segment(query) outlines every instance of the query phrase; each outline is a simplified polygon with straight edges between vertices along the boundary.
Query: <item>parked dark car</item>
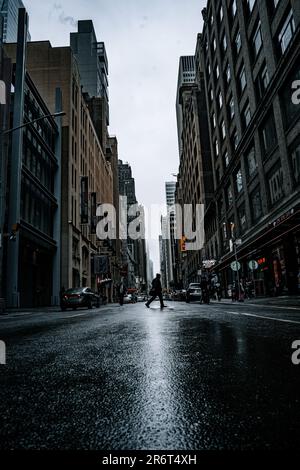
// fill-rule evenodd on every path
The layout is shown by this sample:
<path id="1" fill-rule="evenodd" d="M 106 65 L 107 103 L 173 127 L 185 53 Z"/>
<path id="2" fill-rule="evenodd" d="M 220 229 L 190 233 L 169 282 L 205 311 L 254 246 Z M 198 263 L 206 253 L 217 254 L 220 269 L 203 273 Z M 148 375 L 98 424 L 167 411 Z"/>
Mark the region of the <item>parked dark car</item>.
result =
<path id="1" fill-rule="evenodd" d="M 100 296 L 87 287 L 81 288 L 73 288 L 66 290 L 63 294 L 61 303 L 61 307 L 63 311 L 69 308 L 75 310 L 81 307 L 85 307 L 92 310 L 93 306 L 99 308 L 100 304 Z"/>
<path id="2" fill-rule="evenodd" d="M 187 291 L 186 298 L 186 302 L 188 303 L 193 300 L 201 301 L 202 299 L 202 291 L 200 283 L 191 283 L 188 288 Z"/>
<path id="3" fill-rule="evenodd" d="M 185 301 L 186 299 L 186 291 L 184 290 L 177 290 L 175 291 L 174 291 L 171 297 L 171 300 L 178 301 Z"/>

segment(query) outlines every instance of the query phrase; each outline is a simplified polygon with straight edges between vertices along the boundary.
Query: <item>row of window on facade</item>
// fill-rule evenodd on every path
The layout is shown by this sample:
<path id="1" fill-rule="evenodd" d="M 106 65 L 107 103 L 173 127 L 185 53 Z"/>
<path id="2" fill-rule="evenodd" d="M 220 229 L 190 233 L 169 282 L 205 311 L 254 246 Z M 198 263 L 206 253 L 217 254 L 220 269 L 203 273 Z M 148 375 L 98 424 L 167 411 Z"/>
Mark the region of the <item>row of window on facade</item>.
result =
<path id="1" fill-rule="evenodd" d="M 287 48 L 295 31 L 295 23 L 291 7 L 288 8 L 276 35 L 276 40 L 278 47 L 279 55 L 283 54 Z M 255 24 L 254 31 L 250 38 L 252 54 L 254 60 L 256 59 L 263 45 L 263 40 L 260 21 L 259 17 Z M 242 45 L 240 30 L 238 29 L 233 39 L 234 47 L 234 58 L 236 59 L 241 51 Z M 214 33 L 214 17 L 211 12 L 209 21 L 209 25 L 211 29 L 211 42 L 213 51 L 215 54 L 217 48 L 216 33 Z M 229 20 L 235 21 L 237 10 L 237 5 L 236 0 L 233 0 L 229 9 Z M 223 6 L 221 4 L 218 14 L 217 13 L 218 21 L 216 31 L 220 31 L 223 22 L 224 14 Z M 273 16 L 274 12 L 278 6 L 279 0 L 267 0 L 270 16 Z M 243 3 L 246 3 L 249 13 L 252 13 L 256 0 L 244 0 L 244 2 L 239 2 L 243 8 Z M 221 52 L 226 53 L 228 43 L 226 33 L 223 33 L 221 40 L 222 49 Z M 209 42 L 207 38 L 205 47 L 207 54 L 209 49 Z M 251 16 L 243 14 L 244 18 L 250 18 Z"/>
<path id="2" fill-rule="evenodd" d="M 285 84 L 282 90 L 281 95 L 282 109 L 283 107 L 286 128 L 287 128 L 299 112 L 299 106 L 294 105 L 292 98 L 293 91 L 292 84 L 300 78 L 300 71 L 296 70 Z M 261 98 L 268 87 L 270 81 L 265 62 L 256 81 L 258 94 Z M 241 111 L 241 118 L 243 129 L 241 130 L 246 130 L 251 120 L 252 114 L 249 101 L 247 99 L 246 103 Z M 228 100 L 226 119 L 227 117 L 228 127 L 235 117 L 235 104 L 233 96 L 231 94 Z M 220 136 L 222 141 L 225 140 L 228 131 L 226 127 L 224 116 L 222 115 L 220 125 Z M 211 125 L 216 134 L 217 132 L 218 125 L 215 112 L 213 110 L 211 118 Z M 236 131 L 232 136 L 233 149 L 235 150 L 239 141 Z M 218 106 L 221 111 L 223 107 L 223 97 L 221 91 L 218 96 Z M 216 156 L 218 156 L 218 151 L 219 145 L 217 139 L 215 143 Z M 213 94 L 211 94 L 211 99 L 213 99 Z M 243 76 L 245 80 L 245 76 L 243 72 Z"/>
<path id="3" fill-rule="evenodd" d="M 300 114 L 300 106 L 294 103 L 292 99 L 293 90 L 292 83 L 300 78 L 300 71 L 298 70 L 294 71 L 284 85 L 280 94 L 280 100 L 283 112 L 284 124 L 286 131 L 297 120 Z M 273 109 L 271 109 L 260 128 L 260 137 L 262 145 L 261 146 L 263 159 L 266 159 L 276 146 L 278 141 Z M 231 145 L 233 152 L 237 149 L 240 139 L 236 130 L 234 130 L 230 137 Z M 227 148 L 222 150 L 224 171 L 226 170 L 230 162 L 229 152 Z M 220 126 L 221 142 L 225 141 L 227 133 L 224 120 L 222 120 Z M 214 145 L 214 154 L 216 159 L 220 156 L 221 150 L 218 138 L 215 138 Z M 249 114 L 248 119 L 245 115 L 245 128 L 249 127 L 248 126 L 251 118 Z M 213 113 L 213 118 L 212 125 L 218 127 Z M 219 182 L 221 178 L 220 169 L 219 172 L 219 178 L 217 178 L 218 182 Z M 245 109 L 246 116 L 249 104 Z M 250 170 L 250 176 L 252 174 Z"/>
<path id="4" fill-rule="evenodd" d="M 284 53 L 290 43 L 295 32 L 295 23 L 292 10 L 290 9 L 286 19 L 282 28 L 278 34 L 278 39 L 281 45 L 281 52 Z M 228 60 L 225 65 L 224 74 L 224 89 L 228 88 L 227 98 L 228 106 L 228 115 L 229 121 L 233 120 L 235 114 L 234 107 L 235 106 L 234 99 L 232 92 L 230 93 L 229 87 L 232 76 L 231 68 Z M 258 102 L 263 95 L 269 84 L 270 78 L 266 63 L 264 62 L 255 81 L 255 86 L 257 94 Z M 237 74 L 238 87 L 237 94 L 241 98 L 247 87 L 247 76 L 244 63 L 243 61 Z M 255 52 L 255 57 L 257 57 L 263 45 L 260 21 L 253 37 L 253 45 Z M 214 74 L 211 74 L 211 67 L 209 62 L 207 68 L 207 84 L 209 81 L 211 76 L 215 76 L 217 81 L 220 77 L 220 70 L 219 65 L 215 65 Z M 251 118 L 251 112 L 249 102 L 242 112 L 243 122 L 246 127 Z M 216 94 L 218 110 L 221 110 L 223 106 L 223 95 L 220 89 Z M 234 43 L 236 52 L 240 53 L 241 47 L 241 37 L 239 31 Z M 211 85 L 209 91 L 209 96 L 212 104 L 214 99 L 214 92 Z M 227 51 L 227 40 L 221 42 Z M 212 119 L 214 123 L 215 119 L 213 114 Z"/>
<path id="5" fill-rule="evenodd" d="M 54 175 L 57 164 L 53 156 L 48 153 L 46 148 L 35 137 L 28 127 L 23 134 L 23 164 L 30 172 L 39 182 L 39 184 L 43 185 L 49 192 L 53 193 L 54 189 Z"/>
<path id="6" fill-rule="evenodd" d="M 28 88 L 25 93 L 24 106 L 24 112 L 25 118 L 30 122 L 40 118 L 45 114 L 38 105 L 36 100 Z M 55 153 L 55 138 L 53 130 L 48 123 L 47 119 L 41 119 L 41 120 L 32 124 L 36 131 L 43 140 L 48 146 L 51 151 Z"/>
<path id="7" fill-rule="evenodd" d="M 268 200 L 269 206 L 272 207 L 286 196 L 284 181 L 284 172 L 279 160 L 265 176 Z M 244 201 L 237 209 L 240 233 L 250 227 L 251 223 L 256 222 L 262 217 L 263 213 L 262 200 L 260 186 L 258 185 L 249 195 L 250 208 L 251 212 L 251 221 L 247 221 Z M 225 189 L 225 199 L 221 198 L 218 205 L 220 218 L 224 217 L 226 212 L 229 213 L 233 210 L 234 203 L 243 191 L 244 187 L 242 172 L 241 168 L 238 168 L 233 175 L 232 183 L 228 184 Z M 291 158 L 292 169 L 295 181 L 300 185 L 300 140 L 289 151 Z M 247 157 L 248 171 L 256 171 L 255 152 L 253 147 Z"/>
<path id="8" fill-rule="evenodd" d="M 53 220 L 56 207 L 55 203 L 50 199 L 48 195 L 38 188 L 35 183 L 24 175 L 22 176 L 21 196 L 21 215 L 22 219 L 36 229 L 52 238 L 53 236 Z"/>

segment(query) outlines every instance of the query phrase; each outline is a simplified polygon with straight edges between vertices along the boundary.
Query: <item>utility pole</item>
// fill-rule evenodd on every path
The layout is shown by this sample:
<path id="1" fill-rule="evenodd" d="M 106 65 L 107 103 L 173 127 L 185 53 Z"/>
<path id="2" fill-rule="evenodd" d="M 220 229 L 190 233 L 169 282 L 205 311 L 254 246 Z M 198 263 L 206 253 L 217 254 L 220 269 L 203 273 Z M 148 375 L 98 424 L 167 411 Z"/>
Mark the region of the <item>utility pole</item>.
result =
<path id="1" fill-rule="evenodd" d="M 22 165 L 23 139 L 23 132 L 21 128 L 23 124 L 24 114 L 24 95 L 25 73 L 28 18 L 25 8 L 20 8 L 18 22 L 18 40 L 17 45 L 16 68 L 13 128 L 17 130 L 13 134 L 12 140 L 10 185 L 9 204 L 9 219 L 8 217 L 9 231 L 16 224 L 20 224 L 21 177 Z M 19 271 L 18 267 L 19 257 L 19 245 L 20 239 L 18 230 L 14 243 L 8 243 L 7 283 L 7 298 L 9 306 L 14 307 L 19 307 L 20 303 L 19 282 L 18 277 Z"/>
<path id="2" fill-rule="evenodd" d="M 240 279 L 238 265 L 237 248 L 236 239 L 234 233 L 235 225 L 232 221 L 230 225 L 231 227 L 231 237 L 233 245 L 234 251 L 235 260 L 236 266 L 236 274 L 237 272 L 236 278 L 238 286 L 238 300 L 240 300 Z"/>

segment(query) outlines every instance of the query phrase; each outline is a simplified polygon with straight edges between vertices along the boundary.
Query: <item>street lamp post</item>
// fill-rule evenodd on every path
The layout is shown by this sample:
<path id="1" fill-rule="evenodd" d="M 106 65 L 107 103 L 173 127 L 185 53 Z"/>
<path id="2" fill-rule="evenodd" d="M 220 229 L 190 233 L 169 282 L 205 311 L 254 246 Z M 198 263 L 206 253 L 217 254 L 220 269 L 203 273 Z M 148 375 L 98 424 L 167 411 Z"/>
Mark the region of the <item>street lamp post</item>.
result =
<path id="1" fill-rule="evenodd" d="M 238 300 L 240 300 L 240 279 L 238 266 L 237 247 L 237 241 L 234 235 L 234 231 L 235 225 L 232 221 L 230 225 L 231 227 L 231 237 L 233 245 L 234 250 L 234 254 L 236 266 L 236 274 L 237 272 L 236 278 L 238 286 Z"/>
<path id="2" fill-rule="evenodd" d="M 66 113 L 62 111 L 56 113 L 40 116 L 40 117 L 34 120 L 26 122 L 21 125 L 7 130 L 3 130 L 0 132 L 0 136 L 6 135 L 23 128 L 29 125 L 35 124 L 37 122 L 44 119 L 51 118 L 49 117 L 55 118 L 64 116 L 67 114 Z"/>

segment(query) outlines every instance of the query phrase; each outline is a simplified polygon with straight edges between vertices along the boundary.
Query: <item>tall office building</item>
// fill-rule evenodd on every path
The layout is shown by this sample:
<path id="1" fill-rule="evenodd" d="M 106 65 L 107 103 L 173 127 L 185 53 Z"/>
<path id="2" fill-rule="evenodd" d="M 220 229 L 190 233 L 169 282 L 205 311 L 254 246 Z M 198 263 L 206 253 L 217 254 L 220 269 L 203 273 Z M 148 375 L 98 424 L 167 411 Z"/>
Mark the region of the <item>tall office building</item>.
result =
<path id="1" fill-rule="evenodd" d="M 0 14 L 3 18 L 3 42 L 17 42 L 18 24 L 18 12 L 19 8 L 24 8 L 24 3 L 20 0 L 0 0 Z M 28 31 L 27 36 L 27 40 L 30 41 L 31 39 L 30 33 Z"/>
<path id="2" fill-rule="evenodd" d="M 166 198 L 167 206 L 171 206 L 175 204 L 175 196 L 176 186 L 176 182 L 167 182 L 165 183 L 166 193 Z"/>
<path id="3" fill-rule="evenodd" d="M 135 190 L 135 181 L 132 175 L 132 171 L 131 166 L 127 163 L 123 163 L 123 161 L 119 160 L 118 170 L 119 176 L 119 195 L 127 197 L 127 208 L 137 203 L 136 195 Z M 127 240 L 123 240 L 124 252 L 124 263 L 127 264 L 127 269 L 128 273 L 127 280 L 128 287 L 132 288 L 136 286 L 136 274 L 138 266 L 137 243 L 133 240 L 128 237 Z M 127 216 L 127 225 L 135 218 Z"/>
<path id="4" fill-rule="evenodd" d="M 170 254 L 169 258 L 170 266 L 168 266 L 168 271 L 170 274 L 170 282 L 177 284 L 177 273 L 176 264 L 178 252 L 178 242 L 176 238 L 176 214 L 175 207 L 176 181 L 170 182 L 165 182 L 166 196 L 167 210 L 169 221 L 169 242 Z"/>
<path id="5" fill-rule="evenodd" d="M 185 84 L 191 84 L 195 82 L 196 77 L 195 60 L 195 56 L 181 56 L 179 62 L 179 66 L 178 81 L 176 103 L 177 127 L 178 131 L 178 135 L 179 157 L 183 149 L 182 148 L 182 107 L 180 103 L 180 96 L 179 92 L 181 87 Z"/>
<path id="6" fill-rule="evenodd" d="M 162 286 L 166 289 L 170 289 L 174 280 L 173 277 L 172 254 L 172 249 L 170 233 L 170 219 L 166 216 L 161 216 L 161 236 L 159 237 L 160 253 L 160 259 L 162 279 Z"/>
<path id="7" fill-rule="evenodd" d="M 77 63 L 70 47 L 52 47 L 49 41 L 28 43 L 27 52 L 27 68 L 37 87 L 44 98 L 50 110 L 54 111 L 56 87 L 61 87 L 63 98 L 62 108 L 66 113 L 63 119 L 62 140 L 62 257 L 61 261 L 62 285 L 66 288 L 71 287 L 90 286 L 96 290 L 98 281 L 111 275 L 111 269 L 109 258 L 109 247 L 105 247 L 96 237 L 96 213 L 97 205 L 101 203 L 113 203 L 113 177 L 111 164 L 107 161 L 102 148 L 84 96 L 81 90 L 80 76 Z M 104 263 L 93 263 L 93 259 L 103 256 Z M 16 45 L 9 44 L 5 47 L 13 53 Z"/>
<path id="8" fill-rule="evenodd" d="M 109 107 L 108 84 L 108 61 L 104 42 L 99 42 L 98 43 L 92 20 L 83 20 L 78 22 L 78 32 L 70 34 L 70 44 L 73 52 L 77 60 L 80 74 L 81 83 L 83 87 L 83 92 L 89 94 L 90 98 L 95 97 L 102 98 L 105 106 L 105 114 L 106 124 L 109 125 Z"/>
<path id="9" fill-rule="evenodd" d="M 13 86 L 13 119 L 11 127 L 16 130 L 8 135 L 10 153 L 7 167 L 2 176 L 5 182 L 7 177 L 5 231 L 11 235 L 3 237 L 6 266 L 4 289 L 7 305 L 11 307 L 26 307 L 59 305 L 60 277 L 61 219 L 61 118 L 55 121 L 50 115 L 50 111 L 29 75 L 25 58 L 28 17 L 25 9 L 20 9 L 18 44 L 5 44 L 5 52 L 14 64 L 12 79 Z M 54 97 L 52 112 L 61 111 L 61 92 L 54 86 L 53 93 Z M 23 123 L 29 123 L 24 128 Z"/>
<path id="10" fill-rule="evenodd" d="M 212 238 L 207 247 L 209 256 L 217 256 L 218 262 L 216 267 L 222 275 L 224 287 L 233 281 L 233 273 L 229 265 L 234 260 L 233 241 L 238 238 L 237 254 L 241 265 L 240 276 L 255 278 L 256 293 L 260 295 L 286 292 L 297 293 L 300 289 L 300 234 L 299 230 L 300 212 L 300 107 L 294 96 L 295 85 L 299 79 L 300 45 L 300 2 L 296 0 L 225 1 L 209 0 L 207 6 L 203 11 L 204 26 L 197 58 L 204 74 L 209 123 L 210 144 L 213 154 L 213 164 L 216 210 L 215 220 L 211 227 Z M 252 273 L 249 266 L 249 264 L 258 268 Z M 217 236 L 217 244 L 212 242 Z"/>
<path id="11" fill-rule="evenodd" d="M 177 202 L 183 206 L 190 203 L 195 211 L 197 204 L 203 204 L 206 212 L 213 195 L 211 160 L 210 145 L 207 118 L 207 111 L 205 99 L 205 90 L 203 78 L 203 74 L 199 66 L 197 58 L 200 44 L 198 39 L 194 63 L 195 71 L 195 79 L 192 81 L 179 83 L 178 93 L 177 94 L 181 111 L 181 143 L 180 164 L 179 168 L 177 192 Z M 185 286 L 190 283 L 199 281 L 199 273 L 204 255 L 203 251 L 190 251 L 183 253 L 179 251 L 178 256 L 181 260 L 182 273 L 178 273 L 178 277 L 183 280 Z M 195 230 L 195 216 L 193 219 L 193 226 Z M 181 72 L 179 69 L 179 77 Z"/>

